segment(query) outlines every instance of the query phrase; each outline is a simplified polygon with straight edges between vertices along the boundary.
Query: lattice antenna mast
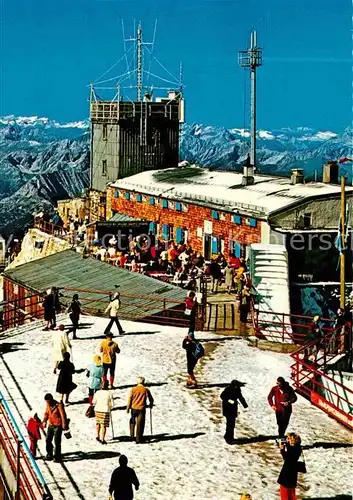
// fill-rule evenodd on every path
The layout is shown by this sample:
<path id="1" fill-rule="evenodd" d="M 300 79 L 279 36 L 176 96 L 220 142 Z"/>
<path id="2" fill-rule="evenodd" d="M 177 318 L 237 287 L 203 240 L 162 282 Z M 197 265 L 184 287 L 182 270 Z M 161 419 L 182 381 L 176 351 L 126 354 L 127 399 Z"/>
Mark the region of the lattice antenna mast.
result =
<path id="1" fill-rule="evenodd" d="M 152 45 L 155 43 L 153 42 L 143 42 L 143 34 L 141 22 L 138 24 L 136 38 L 129 38 L 124 41 L 129 41 L 136 42 L 136 57 L 137 65 L 136 63 L 137 85 L 137 101 L 142 102 L 143 78 L 143 71 L 144 73 L 143 64 L 143 46 Z"/>
<path id="2" fill-rule="evenodd" d="M 251 145 L 250 160 L 253 167 L 256 167 L 256 68 L 262 66 L 262 48 L 257 46 L 257 32 L 253 31 L 250 36 L 250 47 L 246 50 L 239 51 L 238 56 L 238 62 L 241 67 L 250 68 L 251 88 Z"/>

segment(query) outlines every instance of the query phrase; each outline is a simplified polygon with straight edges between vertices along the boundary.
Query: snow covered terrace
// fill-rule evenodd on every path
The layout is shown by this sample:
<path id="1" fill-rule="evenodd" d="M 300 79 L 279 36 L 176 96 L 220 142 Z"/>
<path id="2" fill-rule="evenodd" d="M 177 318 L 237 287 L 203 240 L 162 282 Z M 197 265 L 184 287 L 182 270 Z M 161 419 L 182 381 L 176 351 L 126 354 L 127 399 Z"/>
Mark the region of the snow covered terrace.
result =
<path id="1" fill-rule="evenodd" d="M 340 193 L 340 186 L 318 182 L 292 185 L 289 178 L 261 175 L 254 175 L 254 185 L 242 186 L 243 173 L 214 171 L 194 166 L 163 170 L 147 171 L 113 182 L 109 187 L 124 189 L 181 201 L 193 201 L 198 203 L 217 206 L 221 205 L 224 210 L 249 213 L 262 217 L 266 217 L 300 203 L 319 197 L 338 197 Z M 353 187 L 346 187 L 346 193 L 353 193 Z"/>
<path id="2" fill-rule="evenodd" d="M 246 339 L 202 333 L 206 354 L 196 372 L 201 388 L 192 390 L 186 388 L 185 353 L 180 345 L 186 332 L 177 328 L 121 321 L 127 334 L 117 339 L 121 349 L 117 365 L 114 395 L 114 440 L 109 429 L 107 447 L 95 442 L 95 420 L 85 418 L 87 387 L 87 379 L 83 370 L 88 366 L 97 350 L 107 319 L 87 316 L 83 318 L 78 340 L 73 341 L 73 360 L 78 373 L 73 377 L 78 387 L 71 396 L 72 405 L 66 408 L 71 421 L 72 440 L 63 439 L 63 463 L 44 462 L 45 442 L 41 439 L 38 463 L 56 500 L 94 500 L 108 498 L 107 488 L 112 470 L 117 466 L 119 454 L 126 454 L 140 479 L 141 487 L 136 496 L 137 500 L 171 499 L 180 500 L 200 499 L 237 500 L 243 491 L 251 492 L 254 500 L 275 500 L 279 498 L 277 479 L 282 462 L 273 437 L 276 432 L 274 415 L 265 398 L 278 375 L 290 377 L 290 359 L 288 355 L 261 351 L 248 346 Z M 299 480 L 298 499 L 319 499 L 350 498 L 352 471 L 351 433 L 300 396 L 295 406 L 289 430 L 300 432 L 303 441 L 308 473 Z M 42 322 L 2 333 L 0 344 L 0 389 L 7 398 L 24 434 L 24 424 L 33 409 L 43 416 L 44 408 L 43 395 L 49 391 L 55 393 L 56 377 L 53 373 L 51 354 L 51 332 L 42 332 Z M 152 437 L 148 414 L 146 425 L 147 444 L 136 445 L 128 440 L 128 416 L 124 410 L 128 392 L 139 374 L 145 376 L 155 399 Z M 245 383 L 243 393 L 250 407 L 246 411 L 241 408 L 236 427 L 237 444 L 229 446 L 223 440 L 224 426 L 219 395 L 223 387 L 234 377 Z M 68 319 L 64 317 L 63 323 L 68 326 Z M 336 497 L 340 493 L 348 496 Z"/>

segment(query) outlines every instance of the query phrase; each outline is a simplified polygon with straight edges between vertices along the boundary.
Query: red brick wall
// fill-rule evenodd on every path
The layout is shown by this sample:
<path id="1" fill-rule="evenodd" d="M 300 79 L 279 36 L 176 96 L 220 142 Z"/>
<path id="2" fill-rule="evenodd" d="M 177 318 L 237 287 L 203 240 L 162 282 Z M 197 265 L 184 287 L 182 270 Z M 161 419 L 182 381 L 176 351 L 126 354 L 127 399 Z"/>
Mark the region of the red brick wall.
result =
<path id="1" fill-rule="evenodd" d="M 158 223 L 160 225 L 159 230 L 159 235 L 161 238 L 161 225 L 166 224 L 171 225 L 175 228 L 180 227 L 188 230 L 188 243 L 197 251 L 203 252 L 203 237 L 197 237 L 197 228 L 204 228 L 204 220 L 212 221 L 213 227 L 212 236 L 220 238 L 224 240 L 224 253 L 227 258 L 229 254 L 229 241 L 234 240 L 241 244 L 259 243 L 261 240 L 261 221 L 257 221 L 257 227 L 251 227 L 246 224 L 245 217 L 242 216 L 242 225 L 235 224 L 232 220 L 232 214 L 226 212 L 218 211 L 222 220 L 214 220 L 212 217 L 212 209 L 188 203 L 183 203 L 183 207 L 187 207 L 187 211 L 179 211 L 169 208 L 162 208 L 161 199 L 155 197 L 155 205 L 149 204 L 149 196 L 143 196 L 143 202 L 134 201 L 136 193 L 129 192 L 131 196 L 130 200 L 124 199 L 125 191 L 119 189 L 119 196 L 115 197 L 116 188 L 108 188 L 107 193 L 107 217 L 111 217 L 116 212 L 122 213 L 135 217 L 144 218 L 149 221 Z"/>
<path id="2" fill-rule="evenodd" d="M 4 330 L 10 328 L 23 324 L 33 318 L 42 318 L 43 316 L 42 298 L 33 291 L 15 283 L 5 277 L 4 278 L 3 288 L 4 292 L 4 307 L 3 316 Z M 11 303 L 6 303 L 8 301 Z"/>

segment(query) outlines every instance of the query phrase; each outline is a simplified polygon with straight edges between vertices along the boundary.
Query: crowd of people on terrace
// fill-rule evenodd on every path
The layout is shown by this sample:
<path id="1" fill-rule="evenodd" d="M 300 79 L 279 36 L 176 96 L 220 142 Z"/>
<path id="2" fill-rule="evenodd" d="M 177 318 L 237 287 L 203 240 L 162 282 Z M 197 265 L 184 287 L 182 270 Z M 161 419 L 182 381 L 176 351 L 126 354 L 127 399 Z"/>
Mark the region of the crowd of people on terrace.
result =
<path id="1" fill-rule="evenodd" d="M 195 250 L 188 244 L 171 241 L 167 242 L 157 240 L 150 246 L 150 238 L 144 237 L 130 239 L 127 250 L 123 251 L 119 248 L 117 239 L 113 236 L 108 240 L 108 247 L 102 246 L 98 241 L 93 247 L 93 256 L 102 261 L 136 272 L 140 272 L 159 279 L 167 281 L 192 291 L 200 291 L 201 276 L 207 277 L 211 282 L 211 291 L 216 293 L 220 284 L 224 282 L 228 293 L 234 291 L 240 297 L 244 288 L 250 289 L 250 283 L 244 258 L 239 258 L 232 255 L 227 259 L 221 251 L 210 260 L 206 260 L 200 252 Z"/>

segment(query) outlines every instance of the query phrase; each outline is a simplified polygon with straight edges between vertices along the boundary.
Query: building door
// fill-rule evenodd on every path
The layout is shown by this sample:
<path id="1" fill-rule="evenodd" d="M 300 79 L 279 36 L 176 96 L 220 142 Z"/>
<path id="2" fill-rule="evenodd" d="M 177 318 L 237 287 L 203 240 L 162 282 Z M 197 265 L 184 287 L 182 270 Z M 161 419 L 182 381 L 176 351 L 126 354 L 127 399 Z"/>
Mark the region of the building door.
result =
<path id="1" fill-rule="evenodd" d="M 208 234 L 204 234 L 204 258 L 207 260 L 211 259 L 211 252 L 212 236 Z"/>

